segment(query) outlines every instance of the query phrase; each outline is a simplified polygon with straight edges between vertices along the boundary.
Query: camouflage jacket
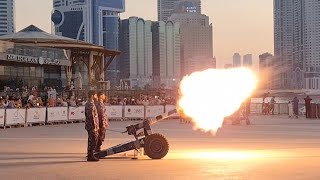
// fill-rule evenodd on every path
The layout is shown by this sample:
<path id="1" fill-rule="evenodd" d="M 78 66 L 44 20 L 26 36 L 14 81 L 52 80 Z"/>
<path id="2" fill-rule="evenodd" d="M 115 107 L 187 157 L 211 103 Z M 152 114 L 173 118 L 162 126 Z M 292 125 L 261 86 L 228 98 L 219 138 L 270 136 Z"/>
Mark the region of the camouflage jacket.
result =
<path id="1" fill-rule="evenodd" d="M 94 131 L 98 131 L 99 129 L 99 121 L 97 109 L 95 105 L 93 100 L 90 100 L 86 103 L 85 108 L 85 114 L 86 120 L 85 125 L 85 129 L 90 132 Z"/>
<path id="2" fill-rule="evenodd" d="M 108 120 L 105 106 L 103 102 L 99 101 L 97 101 L 96 104 L 98 114 L 99 120 L 99 124 L 100 126 L 98 127 L 103 128 L 107 128 L 108 126 Z"/>

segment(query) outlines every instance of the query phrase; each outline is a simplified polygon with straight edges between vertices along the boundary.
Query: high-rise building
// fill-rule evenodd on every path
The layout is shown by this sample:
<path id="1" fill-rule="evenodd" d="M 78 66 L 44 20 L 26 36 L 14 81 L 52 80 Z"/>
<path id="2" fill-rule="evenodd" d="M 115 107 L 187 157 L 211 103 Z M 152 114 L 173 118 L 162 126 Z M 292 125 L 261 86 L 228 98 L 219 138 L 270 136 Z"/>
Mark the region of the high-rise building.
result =
<path id="1" fill-rule="evenodd" d="M 172 21 L 180 24 L 181 46 L 181 77 L 182 77 L 193 72 L 210 68 L 215 68 L 216 63 L 213 57 L 213 32 L 212 34 L 213 29 L 212 24 L 209 23 L 209 16 L 203 15 L 196 13 L 180 13 L 178 14 L 174 14 L 168 19 Z"/>
<path id="2" fill-rule="evenodd" d="M 55 34 L 96 44 L 101 45 L 109 49 L 118 50 L 119 46 L 119 14 L 125 11 L 125 4 L 124 0 L 107 0 L 109 1 L 101 0 L 53 0 L 53 13 L 51 18 L 54 25 L 53 32 L 54 30 Z M 119 61 L 113 61 L 110 65 L 105 73 L 106 77 L 106 80 L 110 80 L 112 86 L 119 84 Z"/>
<path id="3" fill-rule="evenodd" d="M 251 68 L 252 66 L 252 54 L 247 54 L 243 56 L 243 66 L 246 67 Z"/>
<path id="4" fill-rule="evenodd" d="M 201 14 L 201 0 L 158 0 L 158 21 L 167 21 L 169 17 L 173 14 L 178 13 L 196 13 Z"/>
<path id="5" fill-rule="evenodd" d="M 297 51 L 303 55 L 303 70 L 300 65 L 301 62 L 298 54 L 298 61 L 294 60 L 294 72 L 298 82 L 302 76 L 301 71 L 302 69 L 305 73 L 305 81 L 304 88 L 309 89 L 320 89 L 320 1 L 316 0 L 305 0 L 303 5 L 301 2 L 302 6 L 301 10 L 302 8 L 303 20 L 302 18 L 303 29 L 299 31 L 299 35 L 303 37 L 303 50 L 301 50 L 301 45 L 299 44 L 294 46 L 295 50 L 294 52 Z"/>
<path id="6" fill-rule="evenodd" d="M 320 26 L 318 25 L 320 22 L 320 2 L 316 0 L 274 0 L 274 37 L 275 35 L 274 47 L 275 51 L 274 84 L 273 83 L 275 89 L 288 89 L 292 88 L 297 89 L 320 89 Z"/>
<path id="7" fill-rule="evenodd" d="M 293 19 L 294 11 L 293 0 L 274 0 L 274 45 L 275 63 L 273 69 L 273 88 L 278 89 L 282 88 L 283 89 L 291 89 L 291 81 L 290 77 L 292 77 L 292 70 L 293 70 L 292 66 L 293 44 L 293 23 L 294 25 Z"/>
<path id="8" fill-rule="evenodd" d="M 274 56 L 272 54 L 268 53 L 265 53 L 259 56 L 259 88 L 262 89 L 271 89 L 272 85 L 272 72 Z"/>
<path id="9" fill-rule="evenodd" d="M 1 0 L 0 3 L 0 35 L 11 34 L 15 32 L 15 17 L 14 13 L 15 9 L 14 0 Z"/>
<path id="10" fill-rule="evenodd" d="M 159 22 L 152 22 L 152 33 L 153 67 L 153 86 L 156 87 L 172 88 L 177 86 L 180 81 L 180 77 L 181 73 L 180 71 L 181 65 L 180 50 L 180 27 L 178 23 L 174 23 L 171 21 L 164 22 L 163 20 Z"/>
<path id="11" fill-rule="evenodd" d="M 233 56 L 233 67 L 241 67 L 241 55 L 239 53 L 235 53 Z"/>
<path id="12" fill-rule="evenodd" d="M 120 29 L 120 50 L 122 53 L 120 56 L 120 67 L 121 65 L 120 74 L 121 80 L 126 80 L 130 81 L 131 87 L 135 89 L 141 89 L 152 85 L 152 77 L 153 73 L 152 68 L 153 68 L 152 63 L 152 34 L 151 29 L 152 21 L 146 21 L 141 18 L 135 17 L 130 17 L 129 19 L 121 20 Z"/>

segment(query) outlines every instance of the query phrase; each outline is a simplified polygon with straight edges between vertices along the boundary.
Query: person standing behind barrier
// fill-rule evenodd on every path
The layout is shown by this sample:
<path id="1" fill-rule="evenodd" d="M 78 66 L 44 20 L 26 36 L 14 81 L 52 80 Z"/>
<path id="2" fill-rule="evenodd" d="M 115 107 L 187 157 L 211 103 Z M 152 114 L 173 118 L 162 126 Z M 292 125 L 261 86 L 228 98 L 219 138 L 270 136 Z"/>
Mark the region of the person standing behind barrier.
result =
<path id="1" fill-rule="evenodd" d="M 304 97 L 306 112 L 306 118 L 310 118 L 311 116 L 311 100 L 312 100 L 308 95 L 305 99 Z"/>
<path id="2" fill-rule="evenodd" d="M 296 117 L 297 118 L 298 118 L 299 112 L 299 101 L 297 97 L 294 97 L 293 101 L 292 99 L 293 107 L 293 112 Z"/>
<path id="3" fill-rule="evenodd" d="M 99 121 L 98 114 L 96 106 L 94 102 L 95 99 L 97 99 L 97 95 L 95 91 L 92 90 L 88 92 L 88 97 L 89 99 L 85 106 L 85 115 L 86 119 L 85 124 L 85 129 L 86 129 L 88 133 L 88 137 L 87 156 L 87 161 L 99 161 L 99 159 L 94 156 L 95 151 L 97 146 L 98 137 L 99 125 Z"/>
<path id="4" fill-rule="evenodd" d="M 101 151 L 101 147 L 105 139 L 106 129 L 108 126 L 108 120 L 105 106 L 104 101 L 105 103 L 106 98 L 105 94 L 102 92 L 98 92 L 98 100 L 96 103 L 97 110 L 99 119 L 99 131 L 97 144 L 96 151 L 97 152 Z"/>
<path id="5" fill-rule="evenodd" d="M 272 115 L 274 115 L 274 111 L 276 100 L 275 102 L 275 97 L 273 96 L 270 102 L 270 110 Z"/>

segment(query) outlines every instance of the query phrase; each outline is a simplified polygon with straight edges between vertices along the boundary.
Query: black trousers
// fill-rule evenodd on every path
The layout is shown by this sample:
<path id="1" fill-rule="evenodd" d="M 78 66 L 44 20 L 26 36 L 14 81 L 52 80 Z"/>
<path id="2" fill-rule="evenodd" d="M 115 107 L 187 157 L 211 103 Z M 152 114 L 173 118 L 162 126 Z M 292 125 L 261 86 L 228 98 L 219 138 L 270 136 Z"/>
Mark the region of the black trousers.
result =
<path id="1" fill-rule="evenodd" d="M 311 105 L 306 105 L 306 118 L 311 118 Z"/>

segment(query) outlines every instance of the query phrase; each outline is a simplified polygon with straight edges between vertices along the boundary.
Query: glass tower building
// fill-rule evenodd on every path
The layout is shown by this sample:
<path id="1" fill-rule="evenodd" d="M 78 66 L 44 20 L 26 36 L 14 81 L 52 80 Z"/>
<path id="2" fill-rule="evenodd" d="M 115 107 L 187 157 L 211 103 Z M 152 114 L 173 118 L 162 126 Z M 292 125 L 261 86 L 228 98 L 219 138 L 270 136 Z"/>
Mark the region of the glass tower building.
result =
<path id="1" fill-rule="evenodd" d="M 11 34 L 15 32 L 15 26 L 14 9 L 14 0 L 0 0 L 0 35 L 2 35 Z"/>
<path id="2" fill-rule="evenodd" d="M 168 19 L 172 14 L 179 13 L 187 13 L 185 12 L 192 13 L 190 12 L 195 13 L 201 14 L 201 0 L 158 0 L 158 4 L 157 2 L 158 8 L 158 21 L 168 21 Z"/>
<path id="3" fill-rule="evenodd" d="M 125 4 L 124 0 L 53 0 L 53 6 L 52 21 L 54 25 L 54 32 L 58 35 L 85 41 L 91 43 L 101 45 L 108 49 L 119 50 L 119 45 L 118 41 L 119 37 L 119 14 L 125 11 Z M 119 64 L 115 59 L 108 68 L 105 74 L 106 76 L 105 80 L 110 80 L 111 86 L 119 85 Z"/>

